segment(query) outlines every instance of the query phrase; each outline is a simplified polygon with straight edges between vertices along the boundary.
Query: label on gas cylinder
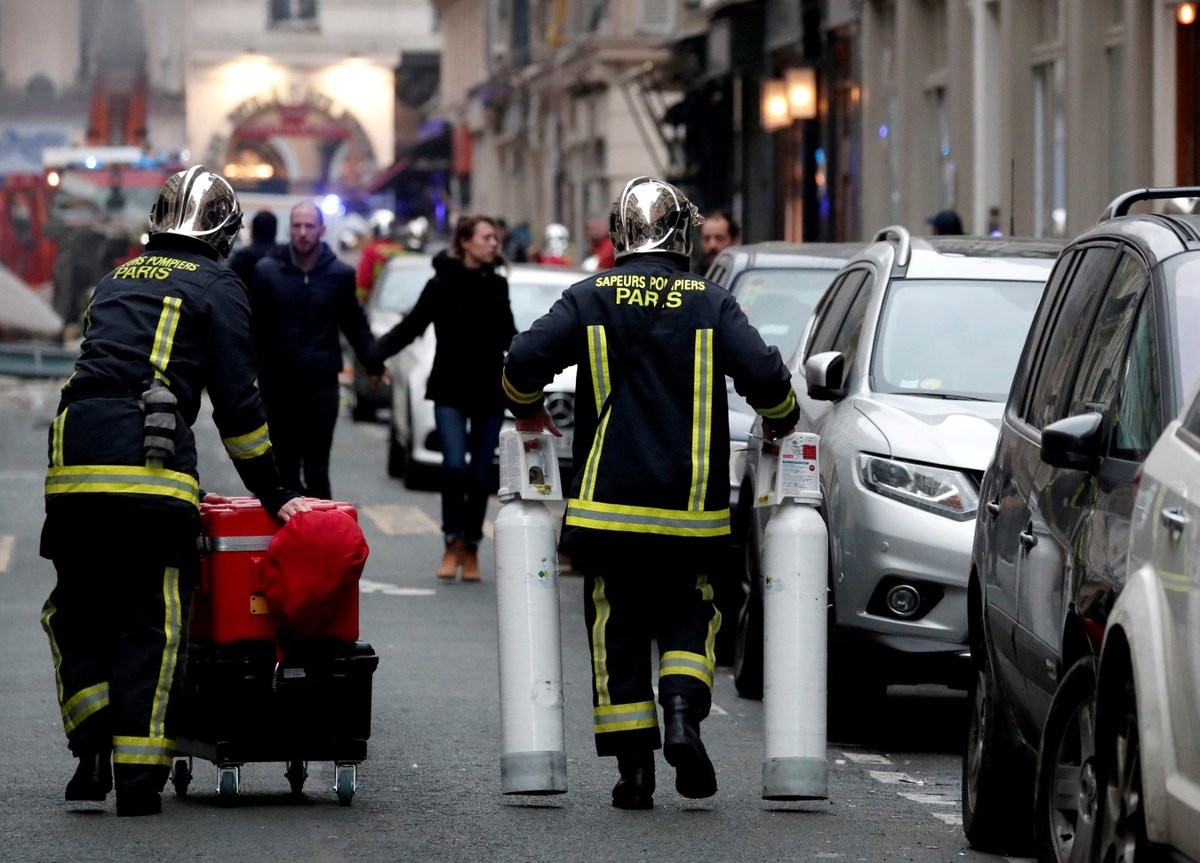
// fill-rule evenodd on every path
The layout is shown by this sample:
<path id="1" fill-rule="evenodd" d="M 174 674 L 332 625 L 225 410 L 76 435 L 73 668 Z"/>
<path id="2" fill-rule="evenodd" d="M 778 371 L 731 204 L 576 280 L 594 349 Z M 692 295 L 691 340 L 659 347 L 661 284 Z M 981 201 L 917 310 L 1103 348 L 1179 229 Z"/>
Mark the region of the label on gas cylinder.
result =
<path id="1" fill-rule="evenodd" d="M 808 497 L 820 491 L 818 463 L 818 435 L 810 433 L 794 433 L 783 438 L 779 443 L 778 482 L 778 490 L 780 498 Z"/>

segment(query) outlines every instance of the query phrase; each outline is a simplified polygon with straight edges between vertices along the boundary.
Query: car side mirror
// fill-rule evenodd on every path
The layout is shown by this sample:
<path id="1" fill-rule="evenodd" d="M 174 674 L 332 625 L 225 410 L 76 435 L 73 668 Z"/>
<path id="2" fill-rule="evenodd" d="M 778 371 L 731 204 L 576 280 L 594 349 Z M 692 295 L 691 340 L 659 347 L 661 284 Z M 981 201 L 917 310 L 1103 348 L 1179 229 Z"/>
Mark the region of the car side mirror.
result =
<path id="1" fill-rule="evenodd" d="M 1091 473 L 1098 469 L 1102 458 L 1103 430 L 1103 415 L 1099 413 L 1088 413 L 1065 418 L 1047 425 L 1042 431 L 1040 454 L 1041 460 L 1051 466 L 1085 471 Z"/>
<path id="2" fill-rule="evenodd" d="M 804 364 L 807 392 L 811 399 L 825 401 L 837 401 L 844 397 L 846 393 L 843 384 L 844 368 L 845 362 L 843 353 L 836 351 L 830 351 L 811 355 Z"/>

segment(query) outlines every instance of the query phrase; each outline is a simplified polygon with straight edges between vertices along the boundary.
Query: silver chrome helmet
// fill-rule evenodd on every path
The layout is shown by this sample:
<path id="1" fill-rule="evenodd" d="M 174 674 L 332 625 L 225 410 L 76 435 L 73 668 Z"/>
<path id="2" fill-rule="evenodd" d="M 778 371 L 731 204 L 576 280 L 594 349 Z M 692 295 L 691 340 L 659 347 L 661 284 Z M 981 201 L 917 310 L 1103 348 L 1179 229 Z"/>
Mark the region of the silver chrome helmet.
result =
<path id="1" fill-rule="evenodd" d="M 149 220 L 151 236 L 164 233 L 190 237 L 201 240 L 214 248 L 222 258 L 227 256 L 241 225 L 242 211 L 236 194 L 225 178 L 199 165 L 173 175 L 165 182 L 151 211 Z"/>
<path id="2" fill-rule="evenodd" d="M 424 248 L 429 232 L 429 221 L 424 215 L 413 219 L 405 224 L 403 238 L 405 246 L 412 251 L 420 251 Z"/>
<path id="3" fill-rule="evenodd" d="M 673 253 L 690 257 L 693 245 L 693 228 L 704 221 L 699 211 L 678 188 L 667 182 L 646 176 L 639 176 L 629 181 L 612 207 L 608 224 L 617 260 L 627 254 L 661 252 Z"/>

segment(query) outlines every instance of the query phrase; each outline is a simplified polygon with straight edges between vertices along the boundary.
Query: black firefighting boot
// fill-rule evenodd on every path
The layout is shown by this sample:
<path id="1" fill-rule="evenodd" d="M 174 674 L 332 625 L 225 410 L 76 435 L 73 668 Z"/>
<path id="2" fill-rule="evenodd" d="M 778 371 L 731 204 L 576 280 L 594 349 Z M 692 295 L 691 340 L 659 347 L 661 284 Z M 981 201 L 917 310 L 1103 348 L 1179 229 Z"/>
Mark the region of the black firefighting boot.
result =
<path id="1" fill-rule="evenodd" d="M 676 769 L 676 791 L 686 798 L 699 799 L 713 796 L 717 789 L 715 771 L 700 737 L 699 724 L 690 713 L 685 697 L 676 695 L 669 697 L 664 704 L 664 757 Z"/>
<path id="2" fill-rule="evenodd" d="M 113 787 L 113 777 L 109 751 L 81 751 L 79 755 L 77 769 L 65 788 L 65 799 L 68 811 L 98 811 Z"/>
<path id="3" fill-rule="evenodd" d="M 655 789 L 654 766 L 654 755 L 652 749 L 619 754 L 617 758 L 620 778 L 612 790 L 612 805 L 617 808 L 635 810 L 647 810 L 653 808 L 652 796 Z"/>
<path id="4" fill-rule="evenodd" d="M 155 815 L 161 813 L 161 798 L 159 792 L 149 791 L 126 791 L 118 790 L 116 802 L 117 815 L 122 817 Z"/>

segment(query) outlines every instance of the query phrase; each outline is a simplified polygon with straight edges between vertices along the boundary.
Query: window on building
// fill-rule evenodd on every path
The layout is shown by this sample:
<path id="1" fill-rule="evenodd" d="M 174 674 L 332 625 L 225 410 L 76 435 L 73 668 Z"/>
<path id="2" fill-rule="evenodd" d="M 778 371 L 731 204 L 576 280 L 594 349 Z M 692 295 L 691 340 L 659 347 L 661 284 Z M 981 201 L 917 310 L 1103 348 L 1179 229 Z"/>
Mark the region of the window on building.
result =
<path id="1" fill-rule="evenodd" d="M 674 28 L 676 15 L 675 0 L 641 0 L 642 12 L 642 25 L 640 29 L 644 32 L 663 33 L 671 32 Z"/>
<path id="2" fill-rule="evenodd" d="M 1126 89 L 1124 85 L 1124 66 L 1126 55 L 1124 47 L 1126 33 L 1123 21 L 1123 3 L 1113 1 L 1109 9 L 1109 24 L 1105 41 L 1106 88 L 1107 104 L 1106 118 L 1108 126 L 1106 140 L 1109 196 L 1114 197 L 1133 185 L 1127 175 L 1127 160 L 1126 148 L 1128 144 L 1127 125 Z"/>
<path id="3" fill-rule="evenodd" d="M 269 0 L 268 8 L 269 14 L 269 26 L 276 28 L 311 29 L 318 29 L 319 22 L 318 17 L 319 0 Z"/>
<path id="4" fill-rule="evenodd" d="M 1063 58 L 1062 27 L 1063 8 L 1058 0 L 1041 0 L 1038 4 L 1038 43 L 1032 51 L 1032 61 L 1034 125 L 1034 236 L 1060 237 L 1065 235 L 1067 220 L 1065 178 L 1066 169 L 1064 89 L 1065 85 L 1065 63 Z"/>
<path id="5" fill-rule="evenodd" d="M 954 165 L 951 148 L 949 112 L 947 107 L 948 57 L 947 43 L 949 38 L 946 4 L 945 0 L 922 0 L 928 39 L 920 54 L 925 65 L 926 139 L 923 145 L 925 152 L 923 169 L 928 173 L 926 186 L 930 191 L 930 198 L 922 203 L 929 212 L 956 208 Z"/>

